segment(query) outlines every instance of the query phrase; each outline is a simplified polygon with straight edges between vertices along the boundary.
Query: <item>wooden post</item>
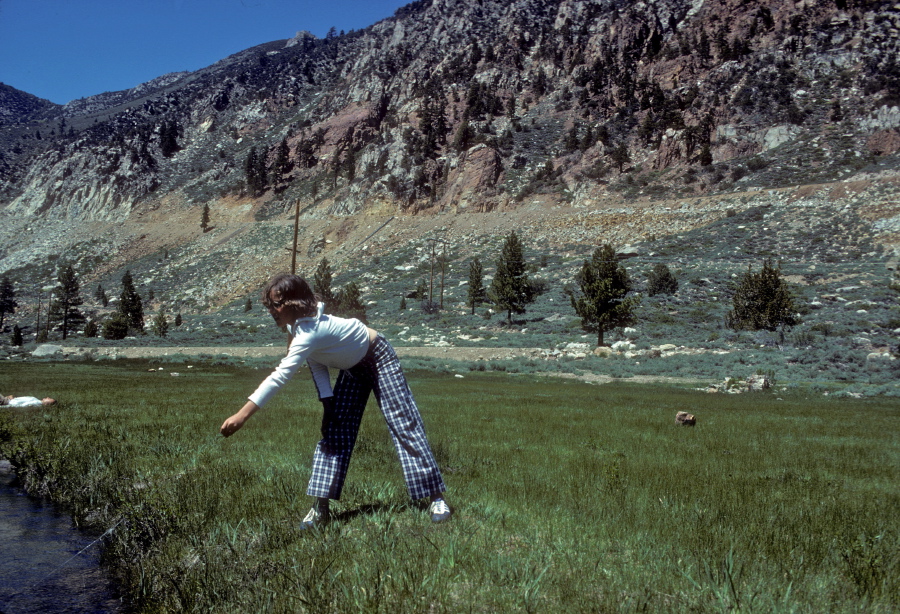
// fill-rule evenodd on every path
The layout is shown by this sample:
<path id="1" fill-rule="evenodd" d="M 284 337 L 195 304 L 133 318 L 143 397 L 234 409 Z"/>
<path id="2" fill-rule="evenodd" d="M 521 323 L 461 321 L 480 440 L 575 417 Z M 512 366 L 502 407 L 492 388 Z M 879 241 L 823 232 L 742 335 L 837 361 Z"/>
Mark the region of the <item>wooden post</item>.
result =
<path id="1" fill-rule="evenodd" d="M 433 302 L 434 271 L 435 247 L 435 240 L 431 238 L 432 244 L 431 264 L 430 281 L 429 298 L 429 302 Z"/>
<path id="2" fill-rule="evenodd" d="M 441 283 L 440 304 L 440 308 L 443 309 L 444 286 L 444 282 L 446 259 L 446 242 L 442 242 L 443 244 L 443 252 L 441 260 Z"/>
<path id="3" fill-rule="evenodd" d="M 297 247 L 298 237 L 299 214 L 300 210 L 300 201 L 299 197 L 296 201 L 295 210 L 295 215 L 293 235 L 292 257 L 291 264 L 291 274 L 296 274 Z"/>
<path id="4" fill-rule="evenodd" d="M 36 338 L 40 331 L 41 327 L 41 319 L 42 299 L 42 295 L 39 290 L 38 295 L 37 314 L 37 320 L 35 329 L 36 331 Z"/>

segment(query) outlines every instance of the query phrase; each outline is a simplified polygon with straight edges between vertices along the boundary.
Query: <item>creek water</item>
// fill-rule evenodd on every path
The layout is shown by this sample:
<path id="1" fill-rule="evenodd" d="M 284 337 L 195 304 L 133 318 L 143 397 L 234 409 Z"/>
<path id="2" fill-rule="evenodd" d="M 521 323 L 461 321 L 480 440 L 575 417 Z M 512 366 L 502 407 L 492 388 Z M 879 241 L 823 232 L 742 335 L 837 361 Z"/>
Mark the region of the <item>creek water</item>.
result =
<path id="1" fill-rule="evenodd" d="M 16 486 L 15 475 L 8 463 L 0 460 L 0 614 L 16 614 L 119 613 L 125 610 L 118 596 L 115 585 L 99 563 L 99 543 L 90 545 L 101 536 L 73 528 L 71 518 L 47 500 L 29 496 Z"/>

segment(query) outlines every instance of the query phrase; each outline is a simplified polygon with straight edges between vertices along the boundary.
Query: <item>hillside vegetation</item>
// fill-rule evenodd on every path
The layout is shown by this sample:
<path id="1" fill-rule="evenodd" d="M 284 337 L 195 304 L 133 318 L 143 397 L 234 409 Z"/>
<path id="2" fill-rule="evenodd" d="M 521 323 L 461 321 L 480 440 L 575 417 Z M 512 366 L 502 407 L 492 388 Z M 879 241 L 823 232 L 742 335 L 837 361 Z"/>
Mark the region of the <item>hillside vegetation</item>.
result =
<path id="1" fill-rule="evenodd" d="M 198 72 L 167 74 L 130 91 L 101 94 L 57 108 L 6 88 L 0 101 L 0 270 L 17 288 L 19 307 L 3 324 L 22 328 L 27 344 L 37 339 L 37 317 L 64 266 L 72 264 L 87 302 L 83 310 L 101 323 L 116 308 L 90 301 L 98 284 L 115 300 L 125 271 L 132 273 L 151 319 L 162 309 L 189 322 L 164 340 L 141 337 L 137 342 L 213 343 L 250 340 L 266 327 L 258 308 L 239 335 L 221 321 L 242 321 L 241 309 L 272 273 L 289 268 L 294 216 L 299 211 L 298 271 L 309 276 L 324 257 L 336 271 L 335 285 L 359 284 L 374 326 L 398 332 L 408 325 L 421 344 L 504 344 L 556 350 L 571 343 L 586 343 L 565 292 L 585 258 L 604 243 L 615 247 L 640 293 L 653 266 L 670 266 L 680 283 L 678 294 L 644 297 L 638 315 L 638 349 L 670 344 L 691 349 L 795 348 L 815 356 L 804 378 L 843 374 L 881 386 L 887 376 L 868 381 L 869 371 L 891 370 L 899 321 L 893 290 L 900 233 L 897 169 L 900 129 L 897 17 L 889 3 L 863 0 L 758 3 L 670 0 L 654 3 L 420 0 L 366 29 L 318 39 L 306 33 L 243 51 Z M 503 238 L 515 229 L 522 240 L 533 274 L 547 289 L 510 328 L 481 308 L 471 317 L 464 304 L 468 264 L 477 256 L 491 277 Z M 799 300 L 800 325 L 774 338 L 722 328 L 737 278 L 769 258 L 778 263 Z M 402 313 L 398 304 L 431 274 L 430 239 L 447 241 L 444 308 L 424 318 L 416 300 Z M 701 365 L 693 373 L 714 375 Z"/>

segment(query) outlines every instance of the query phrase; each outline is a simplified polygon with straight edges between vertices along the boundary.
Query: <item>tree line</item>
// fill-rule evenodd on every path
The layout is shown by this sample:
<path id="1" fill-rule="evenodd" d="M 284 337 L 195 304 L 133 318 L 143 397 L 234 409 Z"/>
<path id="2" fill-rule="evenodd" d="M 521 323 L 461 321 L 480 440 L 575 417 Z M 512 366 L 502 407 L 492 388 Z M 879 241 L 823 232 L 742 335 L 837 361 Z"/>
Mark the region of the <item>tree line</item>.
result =
<path id="1" fill-rule="evenodd" d="M 39 294 L 35 326 L 35 341 L 40 343 L 48 340 L 51 330 L 59 331 L 63 340 L 82 327 L 82 336 L 89 337 L 101 336 L 106 339 L 115 340 L 123 339 L 130 334 L 145 334 L 144 303 L 134 284 L 130 270 L 126 270 L 121 280 L 121 290 L 115 310 L 106 318 L 88 318 L 81 309 L 85 302 L 82 296 L 80 281 L 73 265 L 61 266 L 57 275 L 56 285 L 50 293 L 46 308 Z M 13 315 L 20 306 L 14 286 L 7 275 L 0 279 L 0 331 L 7 315 Z M 170 323 L 165 310 L 161 308 L 150 323 L 150 330 L 158 336 L 165 337 L 169 331 Z M 111 302 L 104 288 L 98 284 L 94 296 L 96 303 L 105 308 Z M 11 341 L 13 345 L 24 345 L 24 330 L 17 324 L 13 327 Z M 180 313 L 175 316 L 174 325 L 181 326 L 182 318 Z M 148 293 L 148 300 L 154 299 L 151 289 Z"/>
<path id="2" fill-rule="evenodd" d="M 585 260 L 575 275 L 576 288 L 566 288 L 565 292 L 585 331 L 597 333 L 597 346 L 603 346 L 606 332 L 636 324 L 636 310 L 642 298 L 635 290 L 634 283 L 611 245 L 605 244 L 595 249 L 591 257 Z M 726 326 L 736 330 L 781 330 L 799 323 L 794 296 L 781 274 L 780 267 L 767 258 L 759 272 L 754 272 L 751 266 L 738 282 L 733 299 L 733 307 L 726 315 Z M 529 277 L 520 239 L 514 231 L 506 237 L 496 262 L 495 274 L 489 286 L 484 285 L 483 265 L 478 257 L 470 260 L 466 304 L 474 315 L 477 305 L 488 303 L 507 314 L 507 324 L 512 324 L 512 314 L 521 314 L 547 289 L 545 284 Z M 678 281 L 667 265 L 658 262 L 647 275 L 647 295 L 674 294 L 678 291 Z M 400 309 L 406 309 L 406 298 L 415 298 L 422 301 L 423 311 L 434 312 L 436 307 L 423 280 L 412 294 L 401 299 Z"/>
<path id="3" fill-rule="evenodd" d="M 585 331 L 597 333 L 597 346 L 604 345 L 605 333 L 634 324 L 641 298 L 631 278 L 611 245 L 605 244 L 595 249 L 590 258 L 583 261 L 575 276 L 576 287 L 566 288 L 565 292 Z M 121 280 L 121 290 L 115 311 L 103 320 L 87 319 L 80 308 L 83 304 L 78 276 L 71 264 L 59 268 L 56 285 L 45 311 L 39 300 L 35 341 L 46 342 L 51 328 L 60 331 L 64 341 L 81 324 L 86 337 L 102 336 L 111 340 L 123 339 L 130 334 L 145 334 L 144 303 L 136 289 L 130 271 L 126 270 Z M 466 304 L 474 315 L 477 306 L 487 303 L 506 313 L 507 324 L 512 324 L 513 314 L 522 314 L 547 288 L 547 283 L 529 277 L 521 241 L 514 231 L 506 237 L 496 262 L 495 274 L 489 286 L 485 286 L 483 265 L 478 257 L 469 262 Z M 767 259 L 757 273 L 750 266 L 738 282 L 732 301 L 732 309 L 726 314 L 725 325 L 736 330 L 782 330 L 798 323 L 794 296 L 782 276 L 778 265 Z M 335 291 L 332 286 L 333 272 L 326 257 L 319 262 L 313 277 L 313 288 L 329 313 L 368 322 L 360 286 L 354 280 Z M 434 314 L 443 307 L 443 279 L 447 256 L 433 253 L 431 282 L 428 286 L 423 279 L 411 294 L 401 297 L 400 309 L 406 309 L 406 298 L 419 300 L 424 311 Z M 646 291 L 648 296 L 678 292 L 678 282 L 667 265 L 659 263 L 648 273 Z M 18 306 L 15 290 L 7 275 L 0 279 L 0 331 L 7 315 L 14 314 Z M 150 324 L 151 331 L 162 338 L 167 335 L 170 325 L 165 309 L 160 309 Z M 436 264 L 440 267 L 441 303 L 434 302 L 434 272 Z M 99 284 L 93 298 L 104 307 L 110 302 L 105 291 Z M 14 325 L 12 344 L 23 345 L 23 335 L 20 326 Z M 181 314 L 176 314 L 174 325 L 181 325 Z"/>

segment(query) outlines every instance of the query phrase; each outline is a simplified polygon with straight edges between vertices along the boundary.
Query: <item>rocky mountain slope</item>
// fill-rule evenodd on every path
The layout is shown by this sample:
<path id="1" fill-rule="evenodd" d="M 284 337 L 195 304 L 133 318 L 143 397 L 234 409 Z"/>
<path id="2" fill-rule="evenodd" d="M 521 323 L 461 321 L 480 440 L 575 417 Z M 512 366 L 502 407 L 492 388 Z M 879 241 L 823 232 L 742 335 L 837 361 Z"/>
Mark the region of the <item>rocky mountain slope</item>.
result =
<path id="1" fill-rule="evenodd" d="M 128 266 L 149 280 L 182 280 L 183 289 L 170 299 L 205 310 L 247 294 L 285 263 L 296 205 L 300 207 L 303 267 L 326 255 L 342 268 L 360 258 L 419 243 L 432 232 L 450 233 L 461 245 L 514 228 L 553 248 L 610 241 L 618 247 L 696 228 L 764 201 L 779 207 L 804 202 L 804 190 L 823 194 L 821 215 L 838 221 L 850 209 L 869 224 L 860 231 L 889 247 L 897 246 L 896 171 L 900 146 L 900 13 L 894 3 L 869 0 L 746 2 L 739 0 L 664 0 L 652 3 L 611 0 L 419 0 L 369 28 L 319 39 L 305 32 L 246 50 L 197 72 L 168 74 L 132 90 L 103 94 L 59 107 L 4 86 L 0 100 L 0 269 L 28 287 L 50 284 L 59 259 L 75 262 L 85 284 L 114 282 Z M 199 229 L 203 206 L 210 207 L 212 232 Z"/>

